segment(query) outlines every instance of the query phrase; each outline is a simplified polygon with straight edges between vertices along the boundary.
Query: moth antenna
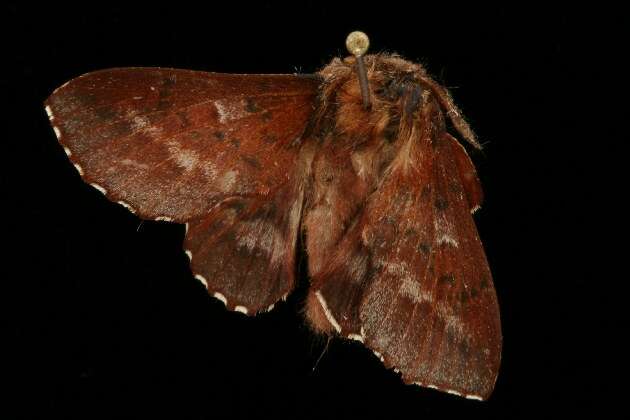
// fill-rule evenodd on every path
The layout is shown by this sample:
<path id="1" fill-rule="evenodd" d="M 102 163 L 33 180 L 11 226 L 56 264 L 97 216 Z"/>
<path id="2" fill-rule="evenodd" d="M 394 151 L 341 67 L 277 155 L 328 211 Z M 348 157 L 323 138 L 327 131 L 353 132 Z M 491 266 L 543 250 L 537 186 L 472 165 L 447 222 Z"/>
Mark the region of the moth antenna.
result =
<path id="1" fill-rule="evenodd" d="M 141 220 L 137 227 L 136 232 L 139 232 L 144 223 L 144 220 Z"/>
<path id="2" fill-rule="evenodd" d="M 367 35 L 360 31 L 354 31 L 349 34 L 346 39 L 346 46 L 349 52 L 356 57 L 358 77 L 363 101 L 364 109 L 368 110 L 371 106 L 367 73 L 363 56 L 367 51 L 369 47 L 369 39 Z"/>
<path id="3" fill-rule="evenodd" d="M 448 117 L 455 128 L 465 140 L 467 140 L 471 145 L 480 150 L 483 148 L 478 141 L 474 133 L 462 115 L 461 111 L 459 109 L 455 104 L 450 94 L 446 88 L 444 88 L 428 77 L 423 75 L 419 76 L 420 81 L 426 85 L 436 95 L 441 107 L 445 110 Z"/>

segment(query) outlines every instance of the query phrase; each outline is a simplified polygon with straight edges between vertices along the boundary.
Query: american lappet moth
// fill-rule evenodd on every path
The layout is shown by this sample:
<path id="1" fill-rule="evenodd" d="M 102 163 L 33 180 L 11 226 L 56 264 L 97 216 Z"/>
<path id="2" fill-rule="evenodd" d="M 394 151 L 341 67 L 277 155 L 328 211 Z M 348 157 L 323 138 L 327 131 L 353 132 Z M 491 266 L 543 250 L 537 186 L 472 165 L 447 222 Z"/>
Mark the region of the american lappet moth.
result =
<path id="1" fill-rule="evenodd" d="M 45 102 L 45 108 L 58 140 L 83 179 L 113 201 L 126 207 L 140 218 L 186 224 L 184 247 L 194 275 L 230 310 L 252 315 L 269 310 L 295 288 L 296 247 L 303 245 L 308 256 L 309 291 L 304 306 L 305 319 L 317 333 L 357 340 L 372 350 L 386 367 L 399 371 L 404 382 L 485 401 L 491 394 L 499 371 L 502 341 L 499 310 L 492 277 L 472 215 L 482 204 L 482 188 L 470 158 L 458 137 L 476 149 L 481 146 L 445 88 L 433 80 L 422 66 L 390 54 L 365 55 L 369 40 L 359 31 L 348 36 L 347 45 L 352 55 L 343 59 L 336 58 L 316 74 L 237 75 L 162 68 L 117 68 L 87 73 L 59 87 Z"/>

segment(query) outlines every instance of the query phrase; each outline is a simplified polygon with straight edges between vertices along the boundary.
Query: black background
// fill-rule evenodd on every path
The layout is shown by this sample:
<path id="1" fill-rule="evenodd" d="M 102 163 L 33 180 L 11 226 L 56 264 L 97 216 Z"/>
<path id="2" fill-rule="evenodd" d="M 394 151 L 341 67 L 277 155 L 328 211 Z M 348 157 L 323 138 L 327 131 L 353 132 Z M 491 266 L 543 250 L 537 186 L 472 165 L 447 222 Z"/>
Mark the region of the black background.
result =
<path id="1" fill-rule="evenodd" d="M 610 366 L 618 347 L 613 337 L 626 334 L 627 328 L 613 312 L 612 295 L 619 294 L 621 277 L 603 272 L 613 257 L 615 246 L 598 238 L 618 220 L 609 207 L 624 209 L 620 200 L 626 191 L 610 182 L 620 178 L 624 166 L 615 163 L 624 140 L 623 108 L 613 98 L 623 84 L 615 58 L 623 54 L 628 20 L 621 11 L 542 7 L 500 8 L 413 5 L 409 2 L 347 4 L 312 2 L 205 3 L 204 7 L 176 2 L 129 7 L 103 3 L 58 9 L 54 6 L 1 5 L 4 65 L 1 86 L 5 103 L 2 170 L 4 251 L 2 268 L 4 349 L 2 381 L 11 388 L 1 409 L 8 418 L 36 415 L 90 418 L 114 415 L 194 417 L 300 418 L 304 417 L 385 418 L 527 418 L 612 409 L 614 401 Z M 345 55 L 344 37 L 357 28 L 370 34 L 373 51 L 393 51 L 422 64 L 452 92 L 486 149 L 473 155 L 486 191 L 486 204 L 475 217 L 493 272 L 501 309 L 504 339 L 503 362 L 494 395 L 484 404 L 404 384 L 361 345 L 333 339 L 314 372 L 312 368 L 327 344 L 310 333 L 300 314 L 302 290 L 270 313 L 253 318 L 227 312 L 191 275 L 181 246 L 184 226 L 141 221 L 82 182 L 59 146 L 42 107 L 43 100 L 59 85 L 88 71 L 117 66 L 160 66 L 235 73 L 315 72 L 335 56 Z"/>

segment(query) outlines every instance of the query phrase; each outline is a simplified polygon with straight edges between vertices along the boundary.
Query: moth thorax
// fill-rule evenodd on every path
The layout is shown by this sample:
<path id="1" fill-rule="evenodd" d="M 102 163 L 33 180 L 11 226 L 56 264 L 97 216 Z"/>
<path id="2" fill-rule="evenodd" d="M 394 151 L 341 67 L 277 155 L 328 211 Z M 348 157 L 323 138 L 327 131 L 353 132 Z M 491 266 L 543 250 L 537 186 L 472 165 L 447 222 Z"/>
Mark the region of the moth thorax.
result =
<path id="1" fill-rule="evenodd" d="M 416 77 L 424 75 L 424 71 L 420 66 L 391 55 L 365 55 L 369 85 L 371 108 L 366 109 L 363 103 L 360 84 L 354 68 L 357 59 L 349 57 L 344 60 L 335 59 L 320 72 L 325 81 L 322 93 L 322 109 L 320 114 L 328 115 L 327 121 L 334 123 L 334 132 L 341 133 L 350 138 L 359 139 L 381 138 L 392 142 L 399 136 L 401 122 L 409 126 L 428 97 L 428 90 L 423 89 Z M 401 132 L 408 133 L 410 126 Z"/>

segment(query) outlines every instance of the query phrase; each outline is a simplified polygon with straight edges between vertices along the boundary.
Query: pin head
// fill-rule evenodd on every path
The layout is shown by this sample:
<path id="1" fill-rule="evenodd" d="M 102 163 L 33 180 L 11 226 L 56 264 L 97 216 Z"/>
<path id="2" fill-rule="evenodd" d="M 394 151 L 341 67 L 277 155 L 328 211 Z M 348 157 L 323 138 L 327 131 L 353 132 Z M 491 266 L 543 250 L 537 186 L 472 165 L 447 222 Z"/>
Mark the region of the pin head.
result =
<path id="1" fill-rule="evenodd" d="M 364 33 L 360 31 L 354 31 L 349 34 L 346 39 L 346 46 L 349 52 L 355 56 L 360 56 L 364 55 L 367 51 L 369 47 L 369 40 L 368 36 Z"/>

